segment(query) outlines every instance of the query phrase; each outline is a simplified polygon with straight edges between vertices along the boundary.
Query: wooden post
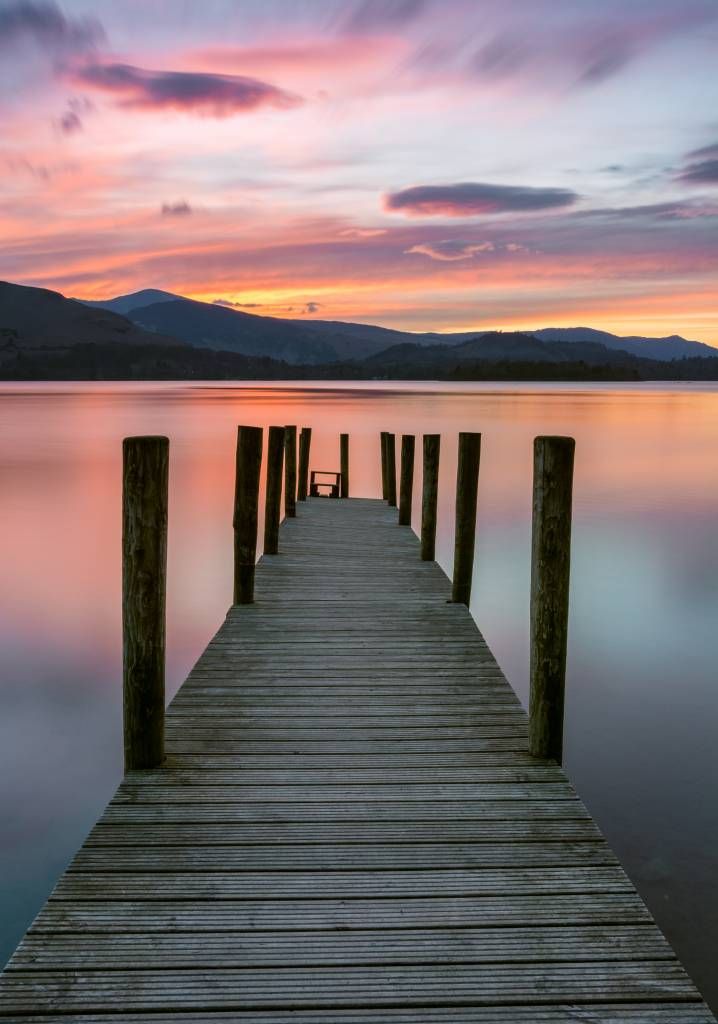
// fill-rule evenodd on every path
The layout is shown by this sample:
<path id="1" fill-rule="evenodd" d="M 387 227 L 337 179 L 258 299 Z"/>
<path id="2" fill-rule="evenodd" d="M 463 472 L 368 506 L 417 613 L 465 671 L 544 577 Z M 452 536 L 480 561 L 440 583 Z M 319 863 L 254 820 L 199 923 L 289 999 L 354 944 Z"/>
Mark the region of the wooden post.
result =
<path id="1" fill-rule="evenodd" d="M 343 432 L 340 436 L 340 467 L 341 475 L 340 494 L 341 498 L 349 498 L 349 435 Z"/>
<path id="2" fill-rule="evenodd" d="M 124 762 L 126 771 L 155 768 L 164 761 L 166 558 L 167 544 L 169 440 L 165 437 L 126 437 L 123 442 L 123 527 L 122 534 L 123 704 Z"/>
<path id="3" fill-rule="evenodd" d="M 387 446 L 386 441 L 388 432 L 382 431 L 380 435 L 381 453 L 382 490 L 382 500 L 388 500 L 388 484 L 387 461 Z"/>
<path id="4" fill-rule="evenodd" d="M 399 525 L 411 526 L 412 504 L 415 449 L 415 435 L 402 435 L 400 485 L 399 514 Z"/>
<path id="5" fill-rule="evenodd" d="M 268 436 L 267 475 L 265 504 L 264 553 L 272 555 L 278 553 L 278 539 L 281 510 L 282 477 L 284 449 L 285 427 L 270 426 Z"/>
<path id="6" fill-rule="evenodd" d="M 440 450 L 440 435 L 423 435 L 423 483 L 422 506 L 421 541 L 421 560 L 433 561 L 435 557 L 435 545 L 437 522 L 438 481 L 439 473 Z"/>
<path id="7" fill-rule="evenodd" d="M 469 605 L 472 583 L 476 527 L 477 500 L 481 441 L 481 433 L 460 432 L 459 438 L 456 497 L 455 544 L 453 579 L 452 584 L 452 602 Z"/>
<path id="8" fill-rule="evenodd" d="M 565 676 L 568 624 L 572 487 L 575 441 L 571 437 L 536 437 L 534 444 L 534 474 L 531 597 L 529 751 L 532 756 L 562 761 Z"/>
<path id="9" fill-rule="evenodd" d="M 234 528 L 234 604 L 249 604 L 253 602 L 257 542 L 259 486 L 262 454 L 262 428 L 239 426 L 237 439 L 235 497 L 233 524 Z"/>
<path id="10" fill-rule="evenodd" d="M 387 465 L 387 500 L 390 506 L 396 507 L 397 503 L 396 482 L 396 462 L 395 439 L 395 434 L 388 431 L 386 435 Z"/>
<path id="11" fill-rule="evenodd" d="M 297 500 L 302 501 L 306 500 L 308 494 L 309 480 L 309 472 L 311 437 L 312 433 L 311 428 L 303 427 L 300 433 L 299 446 L 299 461 L 297 491 Z"/>
<path id="12" fill-rule="evenodd" d="M 297 473 L 297 426 L 285 426 L 285 487 L 284 491 L 285 515 L 288 519 L 296 517 Z"/>

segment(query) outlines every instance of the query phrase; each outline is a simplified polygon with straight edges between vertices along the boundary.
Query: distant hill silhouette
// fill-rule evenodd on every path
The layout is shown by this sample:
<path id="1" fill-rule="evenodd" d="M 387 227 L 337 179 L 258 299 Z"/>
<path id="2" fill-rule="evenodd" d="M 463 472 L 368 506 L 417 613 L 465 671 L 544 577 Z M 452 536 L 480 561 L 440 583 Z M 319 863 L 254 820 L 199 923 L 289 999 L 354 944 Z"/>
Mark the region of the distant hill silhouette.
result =
<path id="1" fill-rule="evenodd" d="M 106 345 L 141 345 L 147 342 L 149 336 L 134 323 L 124 317 L 103 309 L 94 309 L 49 290 L 22 286 L 0 281 L 0 361 L 13 360 L 18 353 L 30 353 L 37 359 L 44 353 L 62 351 L 79 344 L 92 343 Z M 151 339 L 154 345 L 180 344 L 159 334 Z"/>
<path id="2" fill-rule="evenodd" d="M 329 362 L 337 358 L 335 349 L 326 341 L 281 319 L 259 316 L 217 305 L 183 299 L 151 305 L 130 311 L 129 315 L 137 325 L 147 330 L 175 336 L 194 346 L 234 352 L 249 356 L 264 356 L 298 364 Z"/>
<path id="3" fill-rule="evenodd" d="M 214 304 L 200 303 L 151 290 L 109 300 L 122 308 L 130 306 L 127 317 L 44 290 L 0 282 L 0 378 L 9 379 L 303 379 L 570 380 L 718 380 L 718 349 L 677 337 L 661 339 L 622 338 L 589 328 L 549 329 L 533 332 L 472 332 L 453 335 L 413 334 L 366 325 L 326 321 L 292 321 L 260 316 Z M 699 352 L 700 356 L 667 357 L 678 352 Z M 639 355 L 620 346 L 629 343 Z"/>
<path id="4" fill-rule="evenodd" d="M 485 342 L 480 357 L 510 359 L 524 358 L 553 361 L 544 349 L 526 342 L 516 343 L 517 332 L 474 331 L 442 334 L 434 332 L 413 333 L 372 325 L 338 321 L 277 318 L 252 314 L 220 305 L 196 302 L 168 292 L 150 289 L 90 304 L 122 313 L 144 328 L 181 338 L 190 345 L 228 350 L 251 356 L 265 356 L 299 364 L 365 359 L 397 345 L 432 346 L 455 346 L 480 337 L 492 339 L 492 346 Z M 717 350 L 700 342 L 686 340 L 676 335 L 666 338 L 623 337 L 590 328 L 549 328 L 522 333 L 520 337 L 567 344 L 596 344 L 643 358 L 667 360 L 700 356 L 713 357 Z M 576 349 L 570 358 L 581 359 L 590 351 Z"/>
<path id="5" fill-rule="evenodd" d="M 665 360 L 696 357 L 715 357 L 718 349 L 700 342 L 687 340 L 677 335 L 659 338 L 651 338 L 639 336 L 617 336 L 607 332 L 591 328 L 579 327 L 577 328 L 546 328 L 531 332 L 534 336 L 547 341 L 561 341 L 571 343 L 582 343 L 591 342 L 603 345 L 610 349 L 621 350 L 642 358 Z"/>
<path id="6" fill-rule="evenodd" d="M 120 296 L 107 300 L 77 300 L 92 308 L 101 308 L 127 316 L 132 310 L 137 310 L 158 303 L 183 299 L 183 296 L 156 289 L 145 289 L 140 291 Z"/>

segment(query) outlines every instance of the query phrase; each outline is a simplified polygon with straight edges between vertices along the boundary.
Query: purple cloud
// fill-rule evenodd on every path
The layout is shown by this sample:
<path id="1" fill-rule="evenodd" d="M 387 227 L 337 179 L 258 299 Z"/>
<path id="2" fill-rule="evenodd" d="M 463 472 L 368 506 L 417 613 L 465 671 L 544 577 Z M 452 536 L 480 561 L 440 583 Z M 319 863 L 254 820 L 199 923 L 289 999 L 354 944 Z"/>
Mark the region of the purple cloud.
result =
<path id="1" fill-rule="evenodd" d="M 343 27 L 350 32 L 364 33 L 387 28 L 399 27 L 415 19 L 426 8 L 426 0 L 362 0 L 354 9 Z"/>
<path id="2" fill-rule="evenodd" d="M 8 51 L 19 45 L 29 42 L 56 56 L 67 56 L 89 51 L 105 37 L 100 22 L 93 18 L 67 18 L 55 3 L 30 0 L 14 0 L 0 8 L 0 51 Z"/>
<path id="3" fill-rule="evenodd" d="M 183 200 L 173 203 L 163 203 L 161 210 L 162 216 L 177 217 L 187 216 L 193 213 L 192 208 L 188 202 Z"/>
<path id="4" fill-rule="evenodd" d="M 637 58 L 669 40 L 716 21 L 718 17 L 718 7 L 707 0 L 696 0 L 663 10 L 657 5 L 648 5 L 633 12 L 629 8 L 620 12 L 598 6 L 594 15 L 574 22 L 567 18 L 564 25 L 557 24 L 552 18 L 524 16 L 515 27 L 502 29 L 487 39 L 483 39 L 469 61 L 468 70 L 479 77 L 497 80 L 529 75 L 538 81 L 578 87 L 595 86 L 618 73 Z M 453 52 L 461 54 L 466 43 L 466 36 L 456 40 Z M 537 1 L 533 6 L 540 14 L 540 6 Z"/>
<path id="5" fill-rule="evenodd" d="M 84 66 L 71 72 L 73 79 L 81 85 L 116 95 L 121 106 L 133 109 L 148 110 L 172 109 L 221 118 L 265 107 L 287 109 L 299 106 L 303 100 L 270 84 L 250 77 L 223 75 L 208 73 L 147 70 L 124 64 L 98 64 Z"/>
<path id="6" fill-rule="evenodd" d="M 565 208 L 574 204 L 579 198 L 578 194 L 568 189 L 509 186 L 481 183 L 466 182 L 442 186 L 416 186 L 388 194 L 383 199 L 386 210 L 402 212 L 412 216 L 437 216 L 460 217 L 518 211 L 522 212 Z"/>
<path id="7" fill-rule="evenodd" d="M 676 180 L 684 183 L 701 185 L 718 183 L 718 142 L 691 152 L 686 156 L 687 166 L 676 176 Z"/>

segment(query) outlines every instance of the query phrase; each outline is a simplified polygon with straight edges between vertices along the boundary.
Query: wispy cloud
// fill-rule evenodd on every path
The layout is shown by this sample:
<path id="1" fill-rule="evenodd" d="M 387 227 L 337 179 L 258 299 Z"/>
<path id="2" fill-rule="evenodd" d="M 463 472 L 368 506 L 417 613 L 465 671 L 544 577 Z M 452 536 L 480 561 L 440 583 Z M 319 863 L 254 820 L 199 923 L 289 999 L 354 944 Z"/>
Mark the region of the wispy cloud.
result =
<path id="1" fill-rule="evenodd" d="M 104 32 L 99 21 L 92 17 L 68 18 L 55 3 L 36 0 L 13 0 L 0 6 L 0 52 L 5 53 L 21 45 L 31 44 L 52 55 L 60 57 L 86 53 L 103 40 Z"/>
<path id="2" fill-rule="evenodd" d="M 689 153 L 686 158 L 686 166 L 677 174 L 677 180 L 688 184 L 703 185 L 718 184 L 718 143 L 700 148 Z"/>
<path id="3" fill-rule="evenodd" d="M 485 183 L 465 182 L 442 186 L 414 186 L 384 196 L 384 205 L 388 211 L 405 213 L 412 216 L 436 216 L 461 217 L 521 211 L 534 211 L 565 208 L 574 204 L 579 198 L 578 194 L 568 189 L 519 186 L 508 186 Z"/>
<path id="4" fill-rule="evenodd" d="M 362 33 L 401 27 L 417 18 L 427 7 L 427 0 L 362 0 L 355 4 L 343 26 L 347 31 Z"/>
<path id="5" fill-rule="evenodd" d="M 442 262 L 453 262 L 467 260 L 481 253 L 496 251 L 494 243 L 489 241 L 479 242 L 469 242 L 453 239 L 418 243 L 403 251 L 406 255 L 415 254 L 425 255 L 434 260 Z"/>
<path id="6" fill-rule="evenodd" d="M 248 112 L 264 107 L 288 109 L 302 105 L 302 99 L 269 83 L 249 77 L 185 71 L 154 71 L 117 63 L 92 63 L 72 70 L 71 77 L 77 83 L 117 97 L 120 105 L 129 109 L 150 110 L 172 109 L 220 118 Z"/>

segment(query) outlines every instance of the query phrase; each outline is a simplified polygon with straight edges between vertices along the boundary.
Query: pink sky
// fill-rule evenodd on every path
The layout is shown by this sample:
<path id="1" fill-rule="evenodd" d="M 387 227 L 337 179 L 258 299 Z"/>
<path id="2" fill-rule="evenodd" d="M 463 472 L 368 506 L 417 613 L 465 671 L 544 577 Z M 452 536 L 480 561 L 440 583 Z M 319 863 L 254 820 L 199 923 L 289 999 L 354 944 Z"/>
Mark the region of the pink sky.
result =
<path id="1" fill-rule="evenodd" d="M 3 121 L 0 190 L 0 277 L 93 299 L 153 286 L 211 301 L 221 299 L 277 315 L 361 320 L 410 329 L 457 330 L 587 324 L 623 333 L 680 334 L 718 344 L 718 75 L 718 7 L 713 0 L 602 0 L 518 0 L 511 4 L 490 0 L 264 0 L 203 0 L 202 5 L 163 0 L 68 0 L 64 3 L 0 0 L 0 105 Z"/>

